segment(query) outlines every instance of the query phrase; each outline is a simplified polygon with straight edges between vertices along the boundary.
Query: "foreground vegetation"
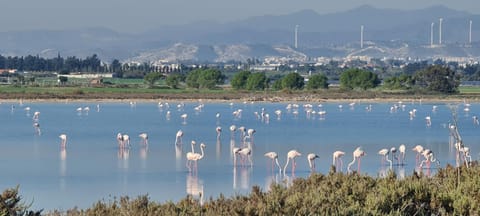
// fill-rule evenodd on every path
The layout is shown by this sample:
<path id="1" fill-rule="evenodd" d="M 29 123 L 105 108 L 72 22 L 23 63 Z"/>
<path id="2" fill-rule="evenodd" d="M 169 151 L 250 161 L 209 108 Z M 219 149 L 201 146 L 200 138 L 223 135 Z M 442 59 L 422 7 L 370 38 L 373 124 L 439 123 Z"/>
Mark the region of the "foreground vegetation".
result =
<path id="1" fill-rule="evenodd" d="M 430 177 L 415 173 L 403 179 L 399 179 L 392 172 L 386 178 L 375 178 L 363 175 L 354 174 L 335 173 L 333 167 L 328 175 L 314 174 L 305 179 L 299 178 L 294 180 L 292 185 L 288 187 L 283 186 L 283 183 L 272 185 L 270 191 L 264 192 L 257 186 L 253 187 L 251 193 L 247 196 L 240 195 L 231 197 L 226 197 L 222 195 L 215 199 L 211 198 L 202 205 L 198 200 L 189 196 L 176 203 L 172 202 L 160 203 L 149 200 L 148 195 L 140 196 L 134 199 L 127 197 L 106 201 L 99 201 L 89 208 L 85 209 L 74 208 L 64 212 L 56 211 L 45 213 L 49 215 L 190 215 L 480 215 L 480 168 L 477 163 L 468 168 L 464 167 L 456 168 L 449 166 L 439 170 L 434 176 Z M 16 212 L 20 215 L 27 213 L 32 216 L 41 212 L 27 211 L 25 205 L 5 205 L 12 202 L 8 200 L 17 200 L 15 204 L 19 204 L 18 189 L 10 189 L 3 193 L 0 202 L 0 215 L 12 215 Z"/>

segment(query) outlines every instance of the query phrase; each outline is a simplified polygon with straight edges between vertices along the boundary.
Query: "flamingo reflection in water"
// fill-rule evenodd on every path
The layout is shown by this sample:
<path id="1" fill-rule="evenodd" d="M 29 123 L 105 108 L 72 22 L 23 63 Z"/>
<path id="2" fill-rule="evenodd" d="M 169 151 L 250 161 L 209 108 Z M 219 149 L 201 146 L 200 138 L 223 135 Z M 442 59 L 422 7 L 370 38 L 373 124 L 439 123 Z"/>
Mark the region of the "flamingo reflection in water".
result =
<path id="1" fill-rule="evenodd" d="M 241 169 L 239 170 L 240 180 L 240 189 L 247 190 L 251 189 L 250 188 L 250 178 L 253 167 L 238 167 L 234 166 L 233 169 L 233 189 L 238 189 L 237 180 L 238 182 L 237 169 Z"/>
<path id="2" fill-rule="evenodd" d="M 141 137 L 141 145 L 145 146 L 148 145 L 148 134 L 146 133 L 141 133 L 142 134 L 139 134 L 140 139 Z"/>
<path id="3" fill-rule="evenodd" d="M 202 205 L 204 204 L 204 185 L 202 180 L 197 177 L 199 176 L 195 175 L 192 175 L 192 173 L 188 173 L 186 177 L 186 190 L 187 194 L 192 196 L 192 198 L 198 199 L 201 206 Z"/>

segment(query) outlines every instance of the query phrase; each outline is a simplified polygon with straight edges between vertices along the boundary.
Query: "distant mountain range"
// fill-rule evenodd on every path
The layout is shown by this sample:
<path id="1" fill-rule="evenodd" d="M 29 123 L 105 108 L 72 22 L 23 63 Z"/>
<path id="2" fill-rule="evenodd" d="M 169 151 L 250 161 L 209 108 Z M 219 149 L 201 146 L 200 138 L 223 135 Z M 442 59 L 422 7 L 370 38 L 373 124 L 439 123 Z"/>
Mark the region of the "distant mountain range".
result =
<path id="1" fill-rule="evenodd" d="M 150 31 L 134 34 L 121 33 L 101 27 L 95 28 L 54 31 L 44 30 L 5 32 L 0 32 L 0 55 L 39 55 L 47 57 L 54 57 L 59 53 L 63 56 L 75 56 L 82 57 L 97 54 L 102 60 L 109 62 L 115 58 L 124 61 L 154 62 L 159 61 L 217 61 L 244 60 L 248 58 L 263 58 L 267 56 L 286 56 L 298 58 L 326 56 L 370 55 L 376 57 L 440 57 L 445 56 L 468 57 L 480 57 L 480 16 L 439 6 L 416 10 L 379 9 L 371 6 L 363 6 L 347 11 L 328 14 L 319 14 L 312 10 L 304 10 L 289 14 L 274 16 L 270 15 L 251 17 L 246 19 L 228 23 L 200 22 L 183 25 L 169 26 L 161 26 Z M 445 46 L 430 48 L 430 26 L 434 21 L 434 41 L 437 45 L 439 38 L 439 17 L 443 17 L 442 30 L 442 40 Z M 473 44 L 465 46 L 468 42 L 469 19 L 473 21 L 472 36 Z M 364 26 L 365 48 L 360 50 L 360 25 Z M 298 24 L 298 49 L 293 48 L 294 40 L 294 28 Z"/>

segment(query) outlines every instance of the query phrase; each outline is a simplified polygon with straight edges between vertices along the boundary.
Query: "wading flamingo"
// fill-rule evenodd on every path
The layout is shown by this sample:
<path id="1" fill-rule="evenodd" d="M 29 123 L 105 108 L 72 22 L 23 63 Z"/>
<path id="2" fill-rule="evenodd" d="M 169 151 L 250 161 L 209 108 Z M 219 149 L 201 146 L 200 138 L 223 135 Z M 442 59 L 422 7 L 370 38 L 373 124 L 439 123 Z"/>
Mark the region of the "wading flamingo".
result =
<path id="1" fill-rule="evenodd" d="M 217 140 L 219 140 L 221 135 L 222 129 L 220 126 L 217 126 L 216 129 L 217 136 Z"/>
<path id="2" fill-rule="evenodd" d="M 123 139 L 123 135 L 120 133 L 118 133 L 116 138 L 118 143 L 119 148 L 123 148 L 124 146 Z"/>
<path id="3" fill-rule="evenodd" d="M 195 147 L 196 143 L 193 139 L 191 142 L 191 147 L 192 149 L 191 150 L 193 151 L 189 152 L 186 153 L 187 163 L 186 166 L 190 169 L 189 163 L 187 162 L 192 161 L 191 160 L 194 156 L 195 152 L 194 145 Z"/>
<path id="4" fill-rule="evenodd" d="M 194 163 L 194 172 L 198 173 L 198 160 L 201 160 L 204 156 L 204 150 L 206 147 L 207 146 L 203 143 L 200 144 L 201 154 L 198 153 L 194 153 L 190 158 L 187 158 L 188 161 L 186 162 L 193 161 Z M 191 171 L 191 166 L 189 166 L 189 170 Z"/>
<path id="5" fill-rule="evenodd" d="M 348 172 L 351 172 L 350 168 L 355 162 L 358 158 L 357 168 L 357 172 L 360 172 L 361 161 L 361 157 L 365 156 L 367 154 L 360 148 L 362 147 L 358 147 L 354 150 L 353 155 L 353 160 L 349 163 L 347 168 Z"/>
<path id="6" fill-rule="evenodd" d="M 182 145 L 182 142 L 183 132 L 184 131 L 180 130 L 178 131 L 177 131 L 176 135 L 175 144 L 178 146 Z"/>
<path id="7" fill-rule="evenodd" d="M 231 125 L 229 129 L 230 129 L 231 133 L 231 139 L 234 140 L 235 138 L 235 133 L 236 129 L 237 129 L 235 125 Z"/>
<path id="8" fill-rule="evenodd" d="M 398 149 L 398 150 L 400 153 L 400 158 L 401 163 L 400 163 L 402 166 L 405 165 L 405 161 L 406 147 L 404 144 L 401 144 Z"/>
<path id="9" fill-rule="evenodd" d="M 382 149 L 377 153 L 382 156 L 381 165 L 384 166 L 384 161 L 385 161 L 389 162 L 390 166 L 391 169 L 392 167 L 392 161 L 388 158 L 389 152 L 390 151 L 386 148 Z"/>
<path id="10" fill-rule="evenodd" d="M 141 137 L 142 143 L 141 141 L 142 145 L 148 145 L 148 134 L 146 133 L 142 133 L 140 134 L 139 135 L 140 139 Z"/>
<path id="11" fill-rule="evenodd" d="M 123 140 L 124 146 L 125 148 L 130 147 L 130 139 L 129 135 L 125 134 L 123 134 Z"/>
<path id="12" fill-rule="evenodd" d="M 311 153 L 307 155 L 307 157 L 309 165 L 311 172 L 315 172 L 315 159 L 318 158 L 319 158 L 319 156 L 313 153 Z"/>
<path id="13" fill-rule="evenodd" d="M 271 159 L 271 169 L 273 173 L 274 169 L 274 162 L 275 162 L 279 169 L 280 174 L 282 170 L 282 169 L 280 165 L 279 166 L 278 158 L 278 154 L 275 152 L 268 152 L 263 155 Z"/>
<path id="14" fill-rule="evenodd" d="M 341 158 L 345 155 L 345 152 L 341 151 L 335 151 L 333 154 L 333 160 L 332 164 L 336 167 L 337 170 L 338 168 L 339 167 L 340 167 L 340 171 L 344 170 L 343 169 L 343 162 Z M 338 166 L 339 164 L 340 166 Z"/>
<path id="15" fill-rule="evenodd" d="M 61 147 L 64 147 L 62 148 L 66 147 L 67 137 L 67 135 L 65 134 L 61 134 L 62 135 L 59 135 L 60 140 L 61 138 Z"/>
<path id="16" fill-rule="evenodd" d="M 423 146 L 419 145 L 416 145 L 412 150 L 416 152 L 417 153 L 416 156 L 416 167 L 419 163 L 420 157 L 424 150 Z"/>
<path id="17" fill-rule="evenodd" d="M 301 153 L 296 150 L 290 150 L 287 154 L 287 160 L 283 170 L 284 177 L 285 175 L 287 166 L 288 166 L 290 160 L 292 160 L 292 175 L 294 175 L 294 173 L 296 166 L 295 158 L 302 155 L 301 154 Z"/>

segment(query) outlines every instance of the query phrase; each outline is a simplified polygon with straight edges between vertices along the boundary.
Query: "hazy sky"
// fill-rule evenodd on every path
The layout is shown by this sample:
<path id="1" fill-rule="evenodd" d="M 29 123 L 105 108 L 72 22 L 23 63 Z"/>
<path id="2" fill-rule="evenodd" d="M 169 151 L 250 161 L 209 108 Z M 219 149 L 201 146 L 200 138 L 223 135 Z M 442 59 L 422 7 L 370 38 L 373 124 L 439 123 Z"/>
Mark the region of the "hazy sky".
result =
<path id="1" fill-rule="evenodd" d="M 366 4 L 381 8 L 412 9 L 424 8 L 434 5 L 443 5 L 453 9 L 467 11 L 474 14 L 480 14 L 480 3 L 476 0 L 134 0 L 0 0 L 0 32 L 15 30 L 80 28 L 85 27 L 107 27 L 122 32 L 135 32 L 149 30 L 161 25 L 178 24 L 209 20 L 213 21 L 222 22 L 245 19 L 252 16 L 265 15 L 281 15 L 305 9 L 312 9 L 322 14 L 348 10 Z"/>

